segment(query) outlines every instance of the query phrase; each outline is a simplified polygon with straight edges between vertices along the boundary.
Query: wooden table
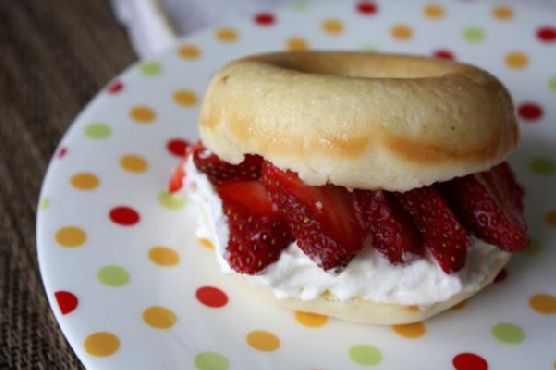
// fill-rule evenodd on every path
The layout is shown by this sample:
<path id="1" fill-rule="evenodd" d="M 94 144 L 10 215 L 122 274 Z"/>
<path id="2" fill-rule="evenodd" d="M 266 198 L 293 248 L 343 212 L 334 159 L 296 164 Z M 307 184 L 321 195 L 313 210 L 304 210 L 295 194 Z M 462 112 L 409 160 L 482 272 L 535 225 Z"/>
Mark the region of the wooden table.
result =
<path id="1" fill-rule="evenodd" d="M 62 136 L 76 115 L 101 87 L 136 58 L 122 28 L 116 23 L 107 0 L 64 1 L 25 0 L 6 1 L 0 4 L 0 369 L 52 369 L 83 368 L 62 334 L 49 308 L 38 270 L 35 246 L 35 215 L 40 187 L 49 160 Z"/>

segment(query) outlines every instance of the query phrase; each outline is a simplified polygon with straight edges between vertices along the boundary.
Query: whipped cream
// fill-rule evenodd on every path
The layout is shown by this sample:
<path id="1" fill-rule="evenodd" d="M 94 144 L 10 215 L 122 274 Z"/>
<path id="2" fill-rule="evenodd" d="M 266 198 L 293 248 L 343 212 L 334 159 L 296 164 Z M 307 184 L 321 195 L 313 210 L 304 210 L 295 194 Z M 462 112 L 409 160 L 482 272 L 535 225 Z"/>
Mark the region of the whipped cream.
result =
<path id="1" fill-rule="evenodd" d="M 469 250 L 465 267 L 456 274 L 445 274 L 431 255 L 403 266 L 395 266 L 370 246 L 366 246 L 348 265 L 340 274 L 324 272 L 294 242 L 282 251 L 279 260 L 271 264 L 255 275 L 242 274 L 245 279 L 255 284 L 271 288 L 275 295 L 280 298 L 299 298 L 303 300 L 313 300 L 328 290 L 341 300 L 347 300 L 354 297 L 360 297 L 377 302 L 419 306 L 423 307 L 449 299 L 457 294 L 475 289 L 490 272 L 490 267 L 495 261 L 505 257 L 507 253 L 475 237 Z M 222 273 L 234 273 L 227 261 L 227 246 L 229 235 L 228 221 L 222 210 L 222 203 L 206 175 L 198 172 L 190 158 L 186 164 L 186 178 L 184 186 L 190 197 L 200 205 L 202 215 L 197 230 L 197 237 L 209 239 L 214 244 L 217 259 Z"/>

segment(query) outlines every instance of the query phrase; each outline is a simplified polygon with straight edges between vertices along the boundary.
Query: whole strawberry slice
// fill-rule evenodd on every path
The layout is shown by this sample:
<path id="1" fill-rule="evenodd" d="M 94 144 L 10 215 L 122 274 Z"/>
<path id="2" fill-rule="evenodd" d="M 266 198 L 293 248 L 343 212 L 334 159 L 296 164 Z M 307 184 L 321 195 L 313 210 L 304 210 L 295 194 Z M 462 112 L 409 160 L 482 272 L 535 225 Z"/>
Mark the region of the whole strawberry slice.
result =
<path id="1" fill-rule="evenodd" d="M 281 214 L 274 209 L 273 205 L 264 188 L 258 181 L 235 181 L 222 183 L 217 186 L 218 193 L 223 203 L 223 211 L 228 217 L 230 232 L 227 249 L 229 253 L 228 259 L 232 269 L 240 273 L 255 274 L 279 258 L 281 250 L 288 246 L 293 241 L 289 226 Z"/>
<path id="2" fill-rule="evenodd" d="M 355 199 L 355 206 L 361 220 L 367 232 L 371 234 L 373 242 L 373 247 L 386 257 L 393 264 L 403 264 L 411 262 L 415 255 L 424 255 L 423 241 L 422 237 L 410 214 L 403 208 L 400 202 L 395 195 L 389 192 L 380 190 L 373 191 L 357 189 L 353 192 Z"/>
<path id="3" fill-rule="evenodd" d="M 478 237 L 507 251 L 514 252 L 522 250 L 527 247 L 528 243 L 527 229 L 523 214 L 523 190 L 516 182 L 513 174 L 507 164 L 502 163 L 485 172 L 477 173 L 454 179 L 446 184 L 457 210 L 466 224 Z"/>
<path id="4" fill-rule="evenodd" d="M 403 206 L 412 216 L 415 223 L 423 235 L 425 244 L 444 272 L 449 273 L 453 273 L 462 269 L 466 262 L 467 250 L 470 241 L 466 232 L 454 213 L 449 207 L 447 202 L 435 186 L 429 186 L 414 189 L 397 195 Z"/>
<path id="5" fill-rule="evenodd" d="M 365 233 L 356 216 L 353 204 L 353 196 L 345 188 L 331 185 L 321 186 L 309 186 L 304 184 L 295 173 L 288 171 L 282 171 L 268 162 L 263 162 L 261 180 L 270 196 L 280 211 L 287 219 L 299 247 L 310 258 L 325 270 L 332 270 L 339 271 L 348 264 L 363 247 Z"/>
<path id="6" fill-rule="evenodd" d="M 203 146 L 204 145 L 200 145 L 194 149 L 193 155 L 193 159 L 197 169 L 201 172 L 206 174 L 210 182 L 215 185 L 228 181 L 243 180 L 256 180 L 260 175 L 260 170 L 262 159 L 260 156 L 247 154 L 242 162 L 238 164 L 233 164 L 220 160 L 218 156 Z"/>

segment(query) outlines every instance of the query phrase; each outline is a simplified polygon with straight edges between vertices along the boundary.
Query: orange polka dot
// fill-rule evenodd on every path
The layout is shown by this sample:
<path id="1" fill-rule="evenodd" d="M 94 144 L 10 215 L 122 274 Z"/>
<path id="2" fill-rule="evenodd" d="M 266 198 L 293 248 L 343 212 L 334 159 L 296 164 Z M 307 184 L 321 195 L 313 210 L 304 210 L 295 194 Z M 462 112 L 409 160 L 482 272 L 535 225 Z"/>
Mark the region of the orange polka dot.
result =
<path id="1" fill-rule="evenodd" d="M 179 89 L 174 92 L 173 97 L 174 101 L 178 104 L 182 106 L 189 107 L 191 107 L 195 105 L 197 101 L 197 97 L 195 93 L 191 90 L 187 89 Z"/>
<path id="2" fill-rule="evenodd" d="M 332 35 L 337 35 L 342 33 L 344 28 L 343 24 L 340 20 L 332 18 L 328 19 L 326 19 L 322 22 L 321 26 L 324 32 L 325 32 Z"/>
<path id="3" fill-rule="evenodd" d="M 107 332 L 97 332 L 86 336 L 84 343 L 84 348 L 86 352 L 90 355 L 98 357 L 106 357 L 111 355 L 117 351 L 120 347 L 120 342 L 119 338 L 115 335 L 111 333 Z"/>
<path id="4" fill-rule="evenodd" d="M 413 32 L 411 28 L 409 26 L 405 25 L 396 25 L 391 28 L 390 32 L 392 37 L 401 40 L 407 40 L 412 38 L 413 36 Z"/>
<path id="5" fill-rule="evenodd" d="M 500 20 L 506 21 L 512 19 L 513 17 L 513 9 L 510 7 L 506 5 L 497 5 L 499 6 L 494 6 L 492 10 L 492 15 L 496 18 Z"/>
<path id="6" fill-rule="evenodd" d="M 287 49 L 291 51 L 302 50 L 306 50 L 308 49 L 308 45 L 306 41 L 302 38 L 298 37 L 292 37 L 294 38 L 289 38 L 286 43 L 287 47 Z"/>
<path id="7" fill-rule="evenodd" d="M 280 346 L 280 340 L 275 334 L 265 331 L 259 331 L 253 331 L 247 334 L 246 339 L 248 345 L 260 351 L 269 352 L 277 350 Z"/>
<path id="8" fill-rule="evenodd" d="M 143 315 L 143 319 L 145 323 L 154 328 L 159 329 L 166 329 L 170 328 L 175 324 L 177 320 L 176 316 L 174 312 L 164 307 L 158 306 L 153 306 L 144 310 Z"/>
<path id="9" fill-rule="evenodd" d="M 423 10 L 425 16 L 429 18 L 434 20 L 444 18 L 445 13 L 445 9 L 441 6 L 437 4 L 428 4 Z"/>
<path id="10" fill-rule="evenodd" d="M 556 296 L 548 294 L 537 294 L 530 297 L 529 302 L 530 307 L 534 310 L 542 314 L 548 314 L 548 315 L 556 313 Z"/>
<path id="11" fill-rule="evenodd" d="M 131 118 L 137 122 L 138 123 L 151 123 L 156 118 L 156 114 L 153 110 L 148 107 L 144 106 L 136 106 L 131 109 L 130 114 Z"/>
<path id="12" fill-rule="evenodd" d="M 313 328 L 317 328 L 327 324 L 329 320 L 327 316 L 299 311 L 295 311 L 295 318 L 298 322 L 307 327 Z"/>
<path id="13" fill-rule="evenodd" d="M 200 238 L 198 240 L 201 246 L 208 249 L 214 249 L 214 246 L 211 241 L 205 238 Z"/>
<path id="14" fill-rule="evenodd" d="M 138 155 L 134 154 L 125 154 L 120 159 L 120 164 L 123 169 L 128 172 L 135 173 L 142 173 L 146 171 L 148 167 L 148 162 L 142 157 Z"/>
<path id="15" fill-rule="evenodd" d="M 556 210 L 552 210 L 547 213 L 546 218 L 547 221 L 551 226 L 556 227 Z"/>
<path id="16" fill-rule="evenodd" d="M 467 303 L 467 300 L 464 300 L 459 303 L 451 308 L 451 310 L 455 311 L 459 311 L 464 309 Z"/>
<path id="17" fill-rule="evenodd" d="M 199 57 L 201 53 L 200 49 L 193 45 L 183 45 L 178 49 L 178 53 L 182 58 L 191 60 L 199 58 Z"/>
<path id="18" fill-rule="evenodd" d="M 162 246 L 157 246 L 149 249 L 148 255 L 150 260 L 157 264 L 161 266 L 173 266 L 179 263 L 180 257 L 176 251 L 171 248 Z"/>
<path id="19" fill-rule="evenodd" d="M 216 38 L 221 41 L 226 43 L 235 41 L 239 38 L 238 33 L 237 31 L 232 28 L 224 27 L 223 27 L 216 30 Z"/>
<path id="20" fill-rule="evenodd" d="M 85 243 L 86 239 L 86 234 L 84 230 L 78 227 L 74 226 L 66 226 L 61 228 L 57 231 L 55 235 L 55 239 L 60 246 L 70 248 L 80 247 Z"/>
<path id="21" fill-rule="evenodd" d="M 90 190 L 94 189 L 99 186 L 99 181 L 98 177 L 94 174 L 90 173 L 76 173 L 71 177 L 70 182 L 73 187 L 80 190 Z"/>
<path id="22" fill-rule="evenodd" d="M 424 335 L 426 331 L 425 325 L 421 322 L 417 322 L 417 323 L 394 325 L 393 324 L 392 328 L 396 333 L 403 337 L 408 338 L 416 338 L 420 337 Z"/>
<path id="23" fill-rule="evenodd" d="M 508 52 L 505 57 L 505 62 L 508 67 L 512 69 L 518 70 L 526 68 L 529 62 L 529 58 L 528 58 L 527 54 L 521 51 L 511 51 L 513 52 Z"/>

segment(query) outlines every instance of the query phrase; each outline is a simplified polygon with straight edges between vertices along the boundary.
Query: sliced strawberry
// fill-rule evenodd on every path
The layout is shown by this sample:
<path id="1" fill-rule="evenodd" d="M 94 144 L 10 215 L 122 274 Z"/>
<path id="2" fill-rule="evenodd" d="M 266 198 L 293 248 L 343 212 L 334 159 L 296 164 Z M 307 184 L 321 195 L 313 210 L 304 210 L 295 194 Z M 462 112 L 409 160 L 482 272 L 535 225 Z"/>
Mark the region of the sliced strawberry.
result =
<path id="1" fill-rule="evenodd" d="M 523 189 L 515 181 L 513 173 L 507 164 L 503 163 L 485 172 L 469 175 L 450 181 L 447 185 L 455 206 L 462 219 L 477 236 L 490 243 L 495 245 L 504 250 L 512 252 L 520 251 L 527 247 L 528 243 L 527 229 L 523 213 Z"/>
<path id="2" fill-rule="evenodd" d="M 403 207 L 395 195 L 389 192 L 380 190 L 374 191 L 357 189 L 353 192 L 355 199 L 355 206 L 358 213 L 367 232 L 369 232 L 373 240 L 373 247 L 386 257 L 393 264 L 404 264 L 410 262 L 417 255 L 423 255 L 424 253 L 422 237 L 410 215 Z"/>
<path id="3" fill-rule="evenodd" d="M 233 270 L 241 273 L 254 274 L 260 271 L 279 258 L 281 250 L 288 246 L 293 241 L 289 226 L 281 215 L 274 207 L 263 186 L 257 181 L 236 181 L 222 183 L 217 187 L 218 193 L 223 203 L 223 209 L 228 218 L 230 230 L 228 246 L 229 262 Z"/>
<path id="4" fill-rule="evenodd" d="M 187 154 L 180 162 L 180 164 L 176 167 L 172 173 L 169 184 L 168 189 L 171 193 L 179 191 L 182 187 L 185 176 L 185 163 L 188 157 Z"/>
<path id="5" fill-rule="evenodd" d="M 200 144 L 193 152 L 193 159 L 197 169 L 201 172 L 206 174 L 210 182 L 215 185 L 228 181 L 241 180 L 252 180 L 257 179 L 260 175 L 260 170 L 262 159 L 260 156 L 247 154 L 242 162 L 234 165 L 220 160 L 218 156 Z"/>
<path id="6" fill-rule="evenodd" d="M 356 216 L 353 204 L 353 196 L 345 188 L 331 185 L 321 186 L 309 186 L 304 184 L 295 173 L 288 171 L 282 171 L 267 162 L 263 162 L 261 180 L 270 196 L 280 211 L 287 219 L 299 247 L 303 250 L 305 254 L 325 270 L 334 270 L 339 271 L 348 264 L 363 247 L 365 234 Z"/>
<path id="7" fill-rule="evenodd" d="M 429 186 L 414 189 L 397 195 L 403 206 L 412 216 L 415 223 L 423 235 L 426 249 L 427 247 L 433 256 L 438 262 L 443 271 L 447 273 L 453 273 L 459 271 L 464 265 L 466 261 L 467 249 L 470 241 L 466 232 L 448 205 L 446 201 L 435 186 Z"/>

